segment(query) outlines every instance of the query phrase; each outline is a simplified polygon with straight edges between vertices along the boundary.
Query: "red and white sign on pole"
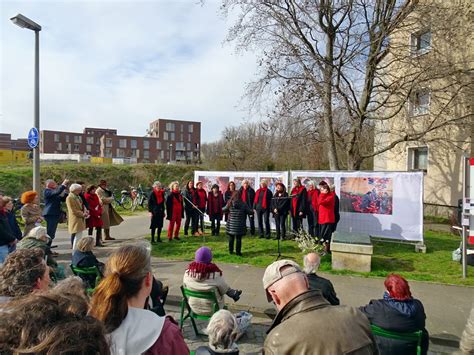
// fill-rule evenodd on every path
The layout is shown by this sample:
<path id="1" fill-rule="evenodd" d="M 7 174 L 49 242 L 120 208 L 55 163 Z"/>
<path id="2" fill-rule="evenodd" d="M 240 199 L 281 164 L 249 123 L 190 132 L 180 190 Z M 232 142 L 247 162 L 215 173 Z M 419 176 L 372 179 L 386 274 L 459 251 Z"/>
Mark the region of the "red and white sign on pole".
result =
<path id="1" fill-rule="evenodd" d="M 474 215 L 473 217 L 474 211 L 474 158 L 470 158 L 469 160 L 470 166 L 469 176 L 470 174 L 469 184 L 469 228 L 469 233 L 468 244 L 474 245 Z"/>

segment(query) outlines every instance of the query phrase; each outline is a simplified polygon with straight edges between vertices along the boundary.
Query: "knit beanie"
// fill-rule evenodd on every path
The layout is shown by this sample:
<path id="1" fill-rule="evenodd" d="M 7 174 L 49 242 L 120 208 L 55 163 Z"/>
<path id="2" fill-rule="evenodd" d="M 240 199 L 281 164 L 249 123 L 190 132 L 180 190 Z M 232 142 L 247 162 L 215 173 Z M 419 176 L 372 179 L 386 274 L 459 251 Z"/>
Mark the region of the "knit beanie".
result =
<path id="1" fill-rule="evenodd" d="M 211 263 L 212 259 L 212 252 L 210 248 L 206 247 L 201 247 L 196 251 L 195 256 L 195 261 L 201 263 L 207 264 Z"/>

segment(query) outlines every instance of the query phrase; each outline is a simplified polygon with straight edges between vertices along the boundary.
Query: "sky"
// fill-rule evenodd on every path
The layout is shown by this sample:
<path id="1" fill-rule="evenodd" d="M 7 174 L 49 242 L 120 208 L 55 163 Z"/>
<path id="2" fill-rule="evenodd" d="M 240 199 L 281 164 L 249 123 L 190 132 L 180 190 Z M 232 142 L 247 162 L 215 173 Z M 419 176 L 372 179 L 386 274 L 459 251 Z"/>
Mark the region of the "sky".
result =
<path id="1" fill-rule="evenodd" d="M 144 136 L 150 122 L 158 118 L 167 118 L 202 122 L 201 132 L 202 142 L 210 142 L 220 138 L 221 132 L 226 126 L 235 125 L 250 119 L 242 97 L 246 83 L 254 79 L 257 66 L 253 53 L 236 54 L 233 44 L 224 43 L 228 28 L 232 25 L 232 19 L 223 17 L 219 11 L 220 1 L 172 0 L 121 1 L 99 0 L 91 1 L 79 0 L 45 1 L 40 0 L 20 1 L 0 0 L 0 133 L 11 133 L 14 138 L 24 138 L 33 124 L 34 74 L 34 32 L 14 25 L 9 19 L 19 12 L 43 26 L 40 35 L 40 129 L 72 131 L 81 132 L 84 127 L 117 128 L 119 134 Z"/>

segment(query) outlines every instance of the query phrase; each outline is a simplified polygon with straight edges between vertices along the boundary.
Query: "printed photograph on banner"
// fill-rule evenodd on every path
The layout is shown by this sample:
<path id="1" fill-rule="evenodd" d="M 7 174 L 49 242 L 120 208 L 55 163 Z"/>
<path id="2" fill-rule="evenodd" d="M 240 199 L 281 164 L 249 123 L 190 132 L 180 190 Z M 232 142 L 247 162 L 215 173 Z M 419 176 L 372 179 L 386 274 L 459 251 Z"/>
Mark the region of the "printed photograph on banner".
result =
<path id="1" fill-rule="evenodd" d="M 310 181 L 313 181 L 315 184 L 316 189 L 318 185 L 321 181 L 325 181 L 329 186 L 334 185 L 334 177 L 311 176 L 310 177 L 306 176 L 305 176 L 297 176 L 301 181 L 302 185 L 306 187 L 308 189 L 309 186 L 308 185 Z"/>
<path id="2" fill-rule="evenodd" d="M 340 208 L 341 212 L 367 213 L 373 214 L 392 215 L 393 190 L 393 185 L 392 178 L 372 177 L 341 177 L 340 202 Z"/>
<path id="3" fill-rule="evenodd" d="M 203 183 L 203 187 L 207 192 L 211 191 L 212 185 L 217 184 L 222 192 L 226 191 L 229 181 L 229 177 L 227 176 L 205 176 L 202 175 L 198 176 L 198 181 L 200 181 Z"/>
<path id="4" fill-rule="evenodd" d="M 284 180 L 283 176 L 275 177 L 264 176 L 260 176 L 259 185 L 260 185 L 260 182 L 265 179 L 268 183 L 268 189 L 270 189 L 274 194 L 276 187 L 276 183 Z M 254 189 L 258 189 L 260 186 L 259 186 Z"/>
<path id="5" fill-rule="evenodd" d="M 255 177 L 249 177 L 235 176 L 233 181 L 235 182 L 237 191 L 242 185 L 242 183 L 245 179 L 249 181 L 250 186 L 255 189 Z"/>

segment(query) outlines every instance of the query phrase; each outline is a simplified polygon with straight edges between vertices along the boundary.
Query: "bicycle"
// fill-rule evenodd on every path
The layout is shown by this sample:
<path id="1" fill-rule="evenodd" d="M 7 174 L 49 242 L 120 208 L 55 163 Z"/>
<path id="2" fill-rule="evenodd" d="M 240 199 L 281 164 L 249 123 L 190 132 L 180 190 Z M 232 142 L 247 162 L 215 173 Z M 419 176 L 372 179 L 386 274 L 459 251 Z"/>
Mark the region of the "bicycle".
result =
<path id="1" fill-rule="evenodd" d="M 140 183 L 137 188 L 132 188 L 132 200 L 133 198 L 132 211 L 134 211 L 140 205 L 143 209 L 147 209 L 148 205 L 148 197 L 146 193 L 145 193 L 142 188 Z"/>
<path id="2" fill-rule="evenodd" d="M 116 195 L 116 190 L 113 190 L 112 195 L 113 198 L 112 205 L 115 209 L 119 206 L 123 208 L 124 209 L 128 210 L 132 207 L 133 201 L 130 192 L 126 190 L 121 190 L 120 195 L 120 200 Z"/>

